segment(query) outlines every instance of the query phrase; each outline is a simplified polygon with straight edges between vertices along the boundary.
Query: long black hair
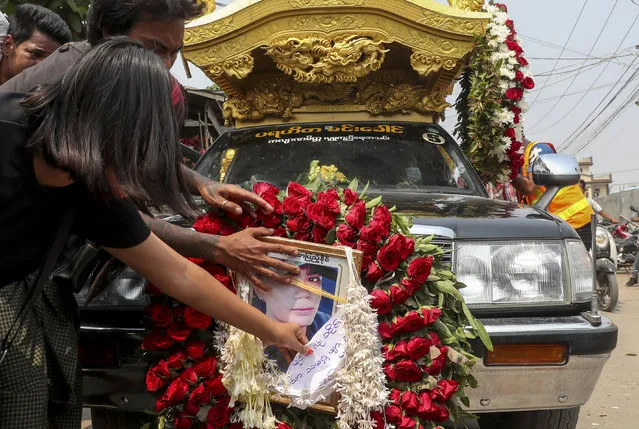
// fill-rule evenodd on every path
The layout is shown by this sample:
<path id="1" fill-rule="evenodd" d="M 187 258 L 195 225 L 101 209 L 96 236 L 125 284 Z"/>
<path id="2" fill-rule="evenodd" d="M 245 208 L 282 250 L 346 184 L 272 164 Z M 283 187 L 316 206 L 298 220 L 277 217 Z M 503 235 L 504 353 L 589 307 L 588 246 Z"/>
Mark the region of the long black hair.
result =
<path id="1" fill-rule="evenodd" d="M 178 126 L 171 100 L 171 88 L 169 71 L 158 56 L 144 48 L 140 43 L 119 36 L 96 46 L 70 69 L 58 83 L 27 95 L 23 103 L 27 117 L 27 128 L 30 134 L 27 146 L 44 157 L 51 165 L 71 173 L 73 178 L 86 184 L 93 193 L 109 195 L 126 196 L 132 199 L 140 209 L 148 213 L 150 207 L 168 206 L 178 213 L 189 216 L 195 214 L 196 206 L 189 194 L 185 180 L 181 171 Z"/>

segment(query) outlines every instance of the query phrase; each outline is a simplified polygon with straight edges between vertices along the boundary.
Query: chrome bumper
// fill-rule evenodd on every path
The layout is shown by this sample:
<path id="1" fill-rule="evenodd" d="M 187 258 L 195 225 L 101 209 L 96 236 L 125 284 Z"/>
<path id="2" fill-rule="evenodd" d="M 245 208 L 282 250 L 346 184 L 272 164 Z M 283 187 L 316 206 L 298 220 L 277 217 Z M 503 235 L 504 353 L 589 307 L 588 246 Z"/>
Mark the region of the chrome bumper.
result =
<path id="1" fill-rule="evenodd" d="M 616 345 L 617 335 L 617 328 L 610 319 L 602 316 L 602 326 L 593 327 L 579 315 L 570 317 L 538 318 L 487 319 L 482 321 L 495 344 L 520 344 L 563 343 L 568 345 L 568 361 L 562 365 L 534 366 L 486 366 L 484 360 L 478 362 L 472 372 L 480 386 L 475 389 L 466 389 L 470 399 L 470 411 L 476 413 L 535 410 L 576 407 L 585 404 L 591 396 L 604 365 Z M 476 355 L 483 356 L 483 350 L 475 350 Z"/>

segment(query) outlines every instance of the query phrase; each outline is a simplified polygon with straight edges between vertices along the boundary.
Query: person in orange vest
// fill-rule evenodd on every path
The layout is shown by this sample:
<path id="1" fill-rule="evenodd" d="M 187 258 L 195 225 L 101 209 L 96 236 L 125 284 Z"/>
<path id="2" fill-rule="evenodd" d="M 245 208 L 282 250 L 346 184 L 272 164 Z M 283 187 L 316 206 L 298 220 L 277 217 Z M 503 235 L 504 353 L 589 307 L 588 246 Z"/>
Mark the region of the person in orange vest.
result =
<path id="1" fill-rule="evenodd" d="M 591 246 L 592 232 L 590 222 L 593 211 L 588 201 L 578 185 L 574 185 L 561 189 L 548 207 L 549 212 L 561 218 L 571 225 L 577 232 L 589 251 Z M 532 180 L 532 165 L 539 155 L 551 153 L 556 153 L 554 146 L 546 142 L 528 142 L 524 152 L 524 162 L 521 172 L 512 182 L 513 186 L 517 189 L 519 201 L 526 204 L 532 205 L 537 202 L 546 189 L 535 184 Z"/>

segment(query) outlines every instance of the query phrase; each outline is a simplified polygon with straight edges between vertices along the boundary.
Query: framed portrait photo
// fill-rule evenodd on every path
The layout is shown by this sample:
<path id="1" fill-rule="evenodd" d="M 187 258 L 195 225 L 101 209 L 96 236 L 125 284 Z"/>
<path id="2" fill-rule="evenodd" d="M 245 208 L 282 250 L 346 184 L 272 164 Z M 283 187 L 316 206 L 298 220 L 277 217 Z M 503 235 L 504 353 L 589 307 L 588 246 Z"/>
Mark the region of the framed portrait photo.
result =
<path id="1" fill-rule="evenodd" d="M 335 318 L 339 302 L 345 302 L 346 291 L 350 278 L 350 266 L 344 248 L 273 237 L 268 237 L 263 241 L 297 248 L 299 252 L 297 257 L 275 253 L 268 255 L 298 267 L 300 272 L 289 285 L 269 279 L 262 280 L 271 290 L 267 292 L 256 287 L 252 287 L 249 302 L 271 319 L 282 322 L 295 323 L 302 327 L 313 348 L 313 338 L 317 339 L 315 346 L 325 345 L 329 334 L 335 333 Z M 268 358 L 275 362 L 280 371 L 290 377 L 299 372 L 300 367 L 293 371 L 291 365 L 310 364 L 314 370 L 321 370 L 321 366 L 329 360 L 324 356 L 317 356 L 318 363 L 309 362 L 301 363 L 302 356 L 294 356 L 290 352 L 272 346 L 264 348 Z M 334 413 L 337 402 L 336 396 L 331 394 L 327 400 L 319 401 L 310 408 Z M 290 400 L 294 390 L 285 390 L 291 394 L 286 395 L 282 386 L 273 386 L 273 401 L 288 404 L 295 402 Z M 356 270 L 355 276 L 359 277 L 362 266 L 362 252 L 353 250 L 353 260 Z M 298 379 L 291 379 L 291 384 L 295 383 Z"/>

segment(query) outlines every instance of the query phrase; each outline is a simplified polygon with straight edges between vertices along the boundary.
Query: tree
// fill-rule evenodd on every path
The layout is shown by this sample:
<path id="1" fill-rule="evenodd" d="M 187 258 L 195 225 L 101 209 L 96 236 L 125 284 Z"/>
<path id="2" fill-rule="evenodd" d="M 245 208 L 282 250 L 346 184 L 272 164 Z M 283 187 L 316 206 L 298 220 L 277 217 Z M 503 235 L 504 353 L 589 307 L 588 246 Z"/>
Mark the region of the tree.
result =
<path id="1" fill-rule="evenodd" d="M 89 8 L 90 0 L 0 0 L 0 10 L 6 14 L 11 15 L 18 4 L 29 3 L 36 4 L 52 10 L 63 18 L 65 22 L 69 25 L 75 39 L 78 40 L 86 38 L 86 16 Z"/>

